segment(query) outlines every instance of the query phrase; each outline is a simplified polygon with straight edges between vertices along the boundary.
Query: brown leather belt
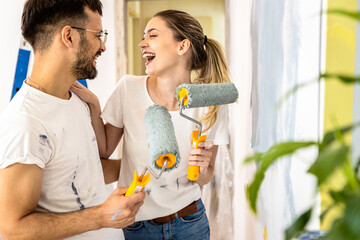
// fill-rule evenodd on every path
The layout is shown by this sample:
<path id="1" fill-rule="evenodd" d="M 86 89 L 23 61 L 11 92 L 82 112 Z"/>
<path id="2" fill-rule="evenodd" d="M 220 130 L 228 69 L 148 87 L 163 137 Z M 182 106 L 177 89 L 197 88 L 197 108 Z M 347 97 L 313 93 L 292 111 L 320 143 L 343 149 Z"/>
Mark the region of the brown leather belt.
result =
<path id="1" fill-rule="evenodd" d="M 198 200 L 195 201 L 177 212 L 177 216 L 176 218 L 176 213 L 166 216 L 157 218 L 150 220 L 153 223 L 158 224 L 162 224 L 175 220 L 178 216 L 179 218 L 182 217 L 187 216 L 194 213 L 198 212 L 197 205 Z"/>

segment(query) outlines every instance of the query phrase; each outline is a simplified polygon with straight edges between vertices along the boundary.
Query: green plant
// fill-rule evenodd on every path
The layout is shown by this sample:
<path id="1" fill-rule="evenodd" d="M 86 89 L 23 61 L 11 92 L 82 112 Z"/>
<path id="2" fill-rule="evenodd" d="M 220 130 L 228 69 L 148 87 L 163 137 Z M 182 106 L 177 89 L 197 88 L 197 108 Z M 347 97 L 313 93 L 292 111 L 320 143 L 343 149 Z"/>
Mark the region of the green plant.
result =
<path id="1" fill-rule="evenodd" d="M 345 183 L 343 188 L 339 190 L 329 190 L 329 194 L 335 203 L 323 211 L 320 217 L 322 221 L 329 210 L 337 206 L 342 206 L 341 215 L 334 222 L 327 235 L 321 239 L 328 240 L 350 239 L 353 240 L 360 239 L 360 182 L 358 178 L 359 166 L 359 160 L 356 165 L 352 165 L 350 157 L 350 146 L 343 138 L 350 133 L 356 128 L 360 126 L 360 122 L 344 126 L 333 129 L 326 133 L 321 141 L 291 141 L 278 143 L 269 148 L 269 150 L 263 153 L 256 153 L 248 157 L 244 161 L 245 163 L 256 162 L 258 167 L 253 180 L 247 189 L 247 195 L 251 209 L 256 213 L 257 211 L 256 207 L 257 195 L 266 172 L 270 166 L 280 158 L 294 153 L 298 150 L 310 147 L 316 147 L 318 152 L 316 159 L 308 171 L 317 178 L 317 186 L 318 191 L 335 171 L 341 171 L 345 177 Z M 285 237 L 287 240 L 293 237 L 299 232 L 303 231 L 311 216 L 312 208 L 310 208 L 301 215 L 285 232 Z M 318 81 L 323 79 L 327 81 L 336 79 L 346 84 L 360 83 L 360 77 L 340 74 L 325 73 L 319 76 Z M 360 21 L 360 12 L 352 12 L 341 10 L 328 10 L 327 14 L 340 14 Z M 287 97 L 308 84 L 298 85 L 288 92 L 280 102 L 285 101 Z"/>

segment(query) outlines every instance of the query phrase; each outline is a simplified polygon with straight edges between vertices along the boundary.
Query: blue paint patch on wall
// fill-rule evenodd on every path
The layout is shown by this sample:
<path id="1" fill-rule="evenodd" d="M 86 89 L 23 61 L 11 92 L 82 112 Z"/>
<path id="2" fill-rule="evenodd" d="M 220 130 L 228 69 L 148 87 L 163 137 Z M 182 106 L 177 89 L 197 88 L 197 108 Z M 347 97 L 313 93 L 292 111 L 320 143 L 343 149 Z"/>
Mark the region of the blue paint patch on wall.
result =
<path id="1" fill-rule="evenodd" d="M 88 86 L 86 80 L 87 79 L 78 79 L 78 83 L 79 82 L 84 86 L 87 88 Z"/>
<path id="2" fill-rule="evenodd" d="M 20 48 L 19 50 L 17 63 L 16 68 L 15 75 L 12 92 L 11 96 L 11 100 L 14 97 L 17 92 L 18 92 L 27 76 L 28 67 L 30 56 L 30 52 L 32 51 L 23 49 Z"/>
<path id="3" fill-rule="evenodd" d="M 28 43 L 24 40 L 22 38 L 18 54 L 18 57 L 16 67 L 14 80 L 12 92 L 10 101 L 11 100 L 21 88 L 24 81 L 27 77 L 28 70 L 30 57 L 31 53 L 31 48 Z M 88 87 L 86 80 L 87 79 L 80 79 L 78 80 L 83 86 Z"/>

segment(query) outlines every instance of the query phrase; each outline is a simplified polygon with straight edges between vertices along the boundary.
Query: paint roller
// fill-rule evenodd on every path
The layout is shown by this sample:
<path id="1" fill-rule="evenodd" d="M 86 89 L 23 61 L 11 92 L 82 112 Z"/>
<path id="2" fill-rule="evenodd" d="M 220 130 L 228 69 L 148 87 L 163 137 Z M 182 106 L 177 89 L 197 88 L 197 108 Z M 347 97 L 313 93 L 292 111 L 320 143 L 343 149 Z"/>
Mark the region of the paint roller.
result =
<path id="1" fill-rule="evenodd" d="M 180 115 L 185 118 L 197 124 L 198 130 L 192 131 L 192 149 L 196 149 L 201 148 L 197 145 L 201 142 L 205 142 L 207 135 L 202 135 L 202 126 L 201 122 L 186 115 L 182 111 L 187 108 L 192 108 L 213 106 L 222 105 L 233 103 L 237 100 L 238 96 L 238 91 L 233 83 L 212 83 L 210 84 L 182 84 L 177 87 L 176 92 L 177 92 L 176 97 L 178 101 L 178 105 L 180 106 Z M 187 176 L 189 180 L 194 181 L 198 180 L 199 170 L 199 166 L 189 166 Z"/>
<path id="2" fill-rule="evenodd" d="M 146 109 L 144 119 L 151 164 L 153 166 L 146 166 L 140 176 L 138 176 L 135 169 L 133 182 L 129 187 L 125 195 L 128 196 L 140 192 L 151 179 L 150 177 L 150 173 L 157 179 L 161 176 L 164 171 L 169 171 L 179 166 L 180 157 L 174 129 L 170 114 L 166 108 L 155 104 Z M 153 170 L 153 168 L 160 170 L 158 173 Z M 146 174 L 147 170 L 149 173 Z"/>

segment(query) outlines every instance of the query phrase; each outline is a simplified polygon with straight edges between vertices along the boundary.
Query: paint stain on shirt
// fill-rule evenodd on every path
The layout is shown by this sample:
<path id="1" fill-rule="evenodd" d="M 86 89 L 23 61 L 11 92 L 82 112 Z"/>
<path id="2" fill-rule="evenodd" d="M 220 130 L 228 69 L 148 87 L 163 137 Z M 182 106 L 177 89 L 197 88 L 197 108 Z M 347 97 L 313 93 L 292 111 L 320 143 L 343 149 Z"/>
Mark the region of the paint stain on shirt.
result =
<path id="1" fill-rule="evenodd" d="M 40 147 L 39 146 L 38 150 L 42 155 L 44 153 L 44 149 Z"/>
<path id="2" fill-rule="evenodd" d="M 76 196 L 77 196 L 76 201 L 79 206 L 81 210 L 85 209 L 85 207 L 82 203 L 78 193 L 78 191 L 75 185 L 74 181 L 76 177 L 77 171 L 74 172 L 73 181 L 71 185 L 73 191 Z M 78 166 L 75 167 L 78 168 Z"/>
<path id="3" fill-rule="evenodd" d="M 186 179 L 187 183 L 187 184 L 191 184 L 194 185 L 195 183 L 195 182 L 188 179 Z"/>
<path id="4" fill-rule="evenodd" d="M 47 136 L 42 134 L 40 134 L 39 137 L 39 143 L 44 146 L 50 147 L 50 144 Z"/>

